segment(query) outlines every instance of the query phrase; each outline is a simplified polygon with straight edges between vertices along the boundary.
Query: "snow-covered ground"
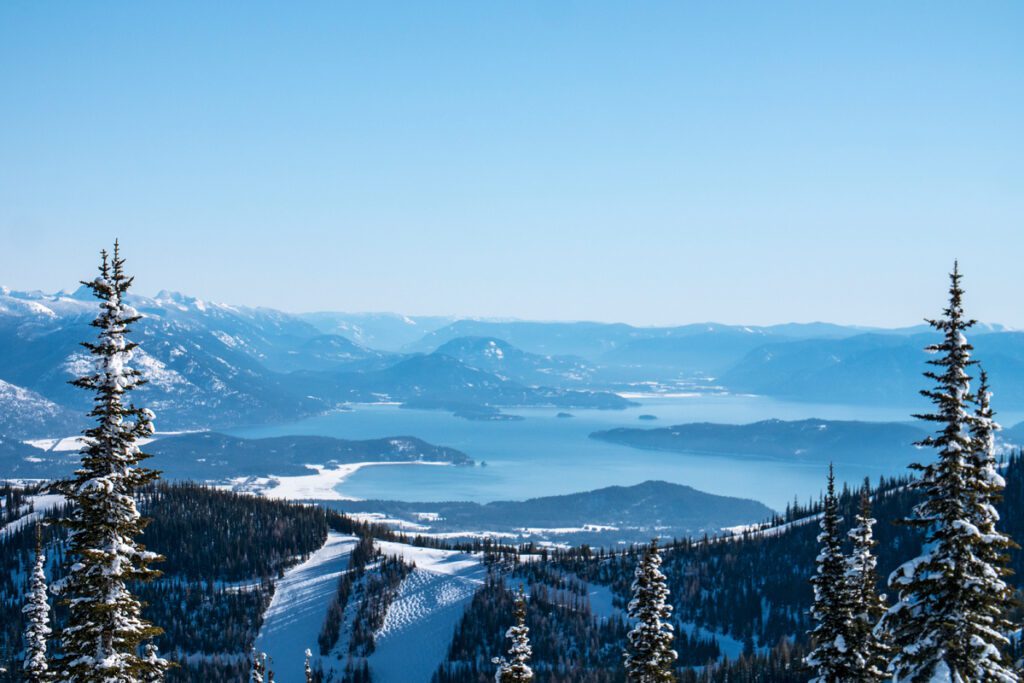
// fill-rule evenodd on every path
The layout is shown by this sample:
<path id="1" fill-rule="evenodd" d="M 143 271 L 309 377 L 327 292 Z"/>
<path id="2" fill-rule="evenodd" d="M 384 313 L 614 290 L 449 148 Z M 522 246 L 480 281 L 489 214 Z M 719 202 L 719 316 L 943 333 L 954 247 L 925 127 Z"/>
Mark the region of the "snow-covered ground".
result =
<path id="1" fill-rule="evenodd" d="M 337 487 L 359 469 L 372 466 L 452 466 L 451 462 L 417 461 L 400 461 L 398 462 L 361 462 L 344 464 L 329 468 L 322 465 L 306 465 L 313 473 L 308 475 L 290 476 L 242 477 L 234 479 L 228 484 L 220 487 L 232 490 L 256 493 L 273 498 L 292 500 L 357 500 L 338 491 Z"/>
<path id="2" fill-rule="evenodd" d="M 348 568 L 348 557 L 357 542 L 355 537 L 330 532 L 324 545 L 304 562 L 289 569 L 277 583 L 272 601 L 266 612 L 255 646 L 272 658 L 276 682 L 281 683 L 304 683 L 304 653 L 307 648 L 318 653 L 317 637 L 324 622 L 329 604 L 337 589 L 339 576 Z"/>
<path id="3" fill-rule="evenodd" d="M 383 626 L 376 635 L 376 650 L 368 660 L 375 683 L 429 683 L 432 675 L 444 660 L 455 629 L 469 601 L 486 579 L 486 571 L 479 556 L 460 552 L 420 548 L 389 542 L 378 542 L 379 549 L 386 555 L 400 556 L 417 567 L 402 584 L 397 597 L 388 610 Z"/>
<path id="4" fill-rule="evenodd" d="M 8 524 L 0 529 L 0 537 L 17 531 L 27 525 L 33 523 L 37 520 L 42 519 L 45 512 L 63 503 L 65 499 L 62 495 L 54 494 L 45 494 L 30 497 L 34 510 L 32 513 L 26 514 Z"/>

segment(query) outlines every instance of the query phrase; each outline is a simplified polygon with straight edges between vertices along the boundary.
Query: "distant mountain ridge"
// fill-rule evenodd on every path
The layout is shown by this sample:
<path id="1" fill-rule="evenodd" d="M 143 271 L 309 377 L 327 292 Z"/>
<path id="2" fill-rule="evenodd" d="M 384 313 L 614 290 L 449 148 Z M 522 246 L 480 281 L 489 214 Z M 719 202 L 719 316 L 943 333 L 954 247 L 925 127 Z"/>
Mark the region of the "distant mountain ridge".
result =
<path id="1" fill-rule="evenodd" d="M 598 431 L 589 435 L 594 439 L 628 445 L 636 448 L 684 453 L 704 453 L 743 457 L 781 459 L 789 461 L 820 463 L 890 464 L 895 461 L 908 464 L 917 458 L 917 450 L 913 444 L 928 435 L 924 428 L 908 424 L 809 419 L 793 421 L 773 419 L 746 424 L 691 423 L 651 429 L 625 428 Z"/>
<path id="2" fill-rule="evenodd" d="M 248 439 L 212 432 L 160 437 L 142 448 L 151 457 L 145 464 L 160 470 L 164 479 L 223 483 L 238 477 L 297 476 L 314 474 L 311 464 L 331 469 L 337 465 L 363 462 L 446 462 L 456 465 L 472 465 L 473 461 L 468 455 L 455 449 L 428 443 L 415 437 L 401 436 L 364 440 L 351 440 L 306 435 Z M 68 476 L 79 465 L 78 451 L 47 451 L 0 436 L 0 478 L 54 479 Z"/>
<path id="3" fill-rule="evenodd" d="M 129 301 L 144 317 L 134 327 L 140 347 L 134 362 L 150 382 L 135 394 L 138 402 L 154 409 L 161 430 L 192 430 L 287 422 L 332 410 L 348 402 L 395 401 L 408 407 L 451 410 L 460 415 L 490 417 L 502 407 L 621 408 L 630 404 L 615 392 L 707 390 L 757 394 L 799 401 L 904 405 L 916 402 L 926 358 L 922 348 L 932 338 L 919 327 L 883 331 L 821 323 L 757 327 L 709 323 L 647 329 L 623 324 L 474 320 L 371 314 L 315 313 L 295 315 L 269 309 L 219 304 L 164 290 L 154 297 L 130 296 Z M 89 360 L 79 343 L 92 337 L 96 303 L 84 289 L 54 294 L 5 290 L 0 292 L 0 431 L 21 438 L 69 435 L 82 428 L 89 401 L 67 381 L 88 369 Z M 997 410 L 1024 407 L 1024 334 L 982 325 L 971 338 L 992 379 Z M 375 340 L 406 351 L 376 350 L 358 341 Z"/>
<path id="4" fill-rule="evenodd" d="M 542 539 L 562 542 L 616 545 L 620 542 L 645 542 L 653 535 L 691 537 L 721 532 L 722 528 L 765 521 L 774 514 L 770 508 L 756 501 L 711 494 L 683 485 L 659 481 L 648 481 L 632 486 L 613 486 L 586 492 L 516 501 L 498 501 L 484 504 L 456 502 L 436 503 L 412 503 L 389 501 L 330 501 L 323 504 L 337 510 L 352 513 L 376 513 L 407 520 L 434 533 L 457 536 L 459 532 L 478 532 L 482 530 L 514 534 L 524 539 Z"/>
<path id="5" fill-rule="evenodd" d="M 133 296 L 128 300 L 144 317 L 133 326 L 138 347 L 133 362 L 149 382 L 136 393 L 136 401 L 155 410 L 160 430 L 203 429 L 290 421 L 320 413 L 351 401 L 415 401 L 422 408 L 493 408 L 511 405 L 620 408 L 630 404 L 611 393 L 526 385 L 467 366 L 448 356 L 411 356 L 370 350 L 341 335 L 328 334 L 297 317 L 272 310 L 215 304 L 171 292 L 162 292 L 153 298 Z M 32 397 L 33 407 L 21 400 L 21 411 L 53 418 L 48 420 L 4 420 L 0 427 L 21 437 L 65 436 L 82 428 L 89 398 L 67 382 L 89 369 L 89 359 L 79 344 L 95 335 L 89 324 L 98 309 L 82 290 L 54 295 L 5 291 L 0 296 L 0 378 L 9 389 L 0 393 L 0 407 L 8 405 L 7 415 L 15 415 L 12 396 Z"/>

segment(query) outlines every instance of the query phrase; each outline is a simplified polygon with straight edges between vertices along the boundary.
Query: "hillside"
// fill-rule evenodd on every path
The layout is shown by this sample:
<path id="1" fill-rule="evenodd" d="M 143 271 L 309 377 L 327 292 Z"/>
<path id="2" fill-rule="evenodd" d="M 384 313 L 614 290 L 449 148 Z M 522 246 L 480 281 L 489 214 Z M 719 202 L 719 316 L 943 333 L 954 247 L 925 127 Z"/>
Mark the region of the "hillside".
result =
<path id="1" fill-rule="evenodd" d="M 687 486 L 657 481 L 650 481 L 630 487 L 615 486 L 576 494 L 527 499 L 523 501 L 499 501 L 482 504 L 465 502 L 423 503 L 387 501 L 331 501 L 323 504 L 343 512 L 382 518 L 411 533 L 450 538 L 471 538 L 492 532 L 509 542 L 545 541 L 565 544 L 616 547 L 624 543 L 641 543 L 653 534 L 683 537 L 718 533 L 725 527 L 763 522 L 775 514 L 771 509 L 756 501 L 709 494 Z"/>
<path id="2" fill-rule="evenodd" d="M 311 466 L 331 469 L 344 464 L 371 462 L 416 462 L 423 461 L 467 465 L 474 464 L 469 456 L 457 450 L 427 443 L 415 437 L 401 436 L 357 441 L 315 436 L 288 436 L 258 439 L 245 439 L 214 432 L 165 436 L 145 445 L 144 450 L 153 457 L 146 464 L 160 470 L 164 479 L 225 483 L 238 478 L 276 476 L 307 476 L 315 473 Z M 78 464 L 78 451 L 47 451 L 0 438 L 0 471 L 6 477 L 49 479 L 68 476 Z"/>
<path id="3" fill-rule="evenodd" d="M 916 450 L 913 444 L 927 435 L 924 430 L 915 426 L 897 423 L 879 423 L 809 419 L 794 421 L 772 419 L 744 425 L 701 423 L 684 424 L 655 429 L 619 428 L 591 433 L 590 438 L 628 445 L 637 448 L 684 453 L 706 453 L 803 461 L 816 463 L 849 462 L 860 464 L 902 462 L 907 465 L 914 459 Z"/>

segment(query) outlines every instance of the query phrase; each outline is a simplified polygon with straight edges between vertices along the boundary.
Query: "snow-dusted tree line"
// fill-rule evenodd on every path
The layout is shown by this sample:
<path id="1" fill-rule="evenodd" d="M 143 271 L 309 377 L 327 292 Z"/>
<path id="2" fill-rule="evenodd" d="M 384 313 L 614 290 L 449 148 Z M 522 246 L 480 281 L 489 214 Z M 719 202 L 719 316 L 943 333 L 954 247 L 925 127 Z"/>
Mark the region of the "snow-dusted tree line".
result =
<path id="1" fill-rule="evenodd" d="M 884 596 L 877 595 L 868 489 L 863 490 L 861 510 L 849 535 L 853 546 L 850 556 L 843 555 L 833 474 L 830 470 L 821 527 L 817 575 L 812 579 L 815 595 L 813 614 L 818 624 L 811 633 L 815 646 L 807 660 L 816 670 L 815 683 L 856 683 L 890 679 L 896 683 L 1020 683 L 1019 674 L 1005 655 L 1012 627 L 1005 614 L 1013 592 L 1005 580 L 1011 539 L 996 528 L 999 518 L 995 505 L 1006 485 L 997 465 L 993 435 L 998 426 L 993 419 L 987 375 L 980 369 L 978 389 L 971 391 L 972 349 L 964 333 L 976 322 L 965 317 L 960 272 L 953 267 L 948 304 L 940 318 L 928 322 L 943 336 L 940 342 L 927 347 L 932 368 L 924 375 L 935 384 L 921 393 L 931 401 L 935 410 L 915 417 L 934 423 L 937 431 L 916 445 L 936 449 L 936 461 L 912 466 L 921 475 L 909 485 L 922 493 L 922 499 L 905 522 L 923 533 L 922 553 L 898 567 L 887 580 L 897 600 L 886 610 Z"/>

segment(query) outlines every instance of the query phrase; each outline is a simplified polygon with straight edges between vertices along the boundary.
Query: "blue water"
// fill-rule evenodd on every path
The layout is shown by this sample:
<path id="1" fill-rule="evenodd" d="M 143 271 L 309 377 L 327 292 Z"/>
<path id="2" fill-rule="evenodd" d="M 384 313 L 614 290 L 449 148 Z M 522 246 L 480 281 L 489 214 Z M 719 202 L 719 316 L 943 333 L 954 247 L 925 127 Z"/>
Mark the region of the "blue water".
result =
<path id="1" fill-rule="evenodd" d="M 651 427 L 698 421 L 744 423 L 771 418 L 791 420 L 814 417 L 823 419 L 908 422 L 910 409 L 783 402 L 760 396 L 705 396 L 640 398 L 640 406 L 621 411 L 572 410 L 572 419 L 556 418 L 558 410 L 537 408 L 508 410 L 527 419 L 513 422 L 468 421 L 440 411 L 403 410 L 391 405 L 356 405 L 351 412 L 337 412 L 292 423 L 235 430 L 233 434 L 251 438 L 296 434 L 323 435 L 356 440 L 389 436 L 416 436 L 429 442 L 460 449 L 487 466 L 467 467 L 387 467 L 362 469 L 340 485 L 339 491 L 358 498 L 421 501 L 467 500 L 472 501 L 513 500 L 583 491 L 613 485 L 633 485 L 653 478 L 688 485 L 710 493 L 756 499 L 780 510 L 797 495 L 802 501 L 820 492 L 825 474 L 822 465 L 640 450 L 587 438 L 592 431 L 624 426 Z M 905 463 L 892 463 L 890 468 L 847 466 L 837 470 L 838 479 L 856 483 L 866 476 L 903 473 Z M 640 414 L 657 415 L 658 421 L 638 421 Z"/>

